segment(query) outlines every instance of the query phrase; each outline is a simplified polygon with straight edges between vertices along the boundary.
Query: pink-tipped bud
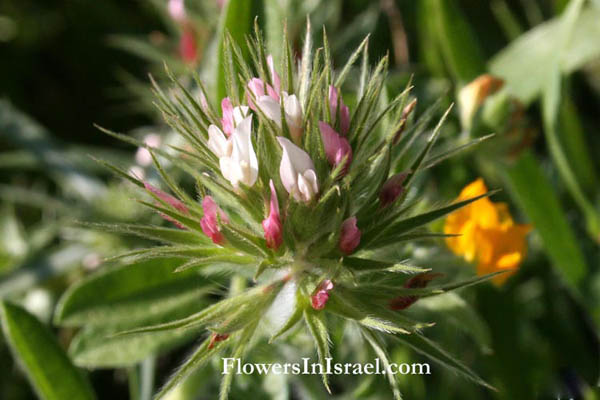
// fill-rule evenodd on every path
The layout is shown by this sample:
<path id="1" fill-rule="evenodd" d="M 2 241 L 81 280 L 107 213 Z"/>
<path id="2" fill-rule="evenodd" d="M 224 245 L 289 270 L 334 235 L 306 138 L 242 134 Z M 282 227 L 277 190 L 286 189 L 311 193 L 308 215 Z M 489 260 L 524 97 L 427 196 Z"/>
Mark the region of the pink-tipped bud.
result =
<path id="1" fill-rule="evenodd" d="M 404 188 L 403 183 L 407 176 L 407 173 L 398 173 L 389 178 L 382 186 L 379 195 L 380 202 L 382 207 L 386 207 L 391 204 L 404 192 Z"/>
<path id="2" fill-rule="evenodd" d="M 313 308 L 317 310 L 322 310 L 325 306 L 329 298 L 329 293 L 333 288 L 334 286 L 331 280 L 324 280 L 317 288 L 314 293 L 311 297 L 311 303 Z"/>
<path id="3" fill-rule="evenodd" d="M 350 125 L 350 121 L 349 108 L 345 105 L 341 96 L 337 88 L 330 86 L 329 89 L 329 100 L 331 120 L 335 124 L 337 120 L 338 110 L 340 119 L 339 121 L 340 131 L 342 135 L 346 135 L 348 131 Z"/>
<path id="4" fill-rule="evenodd" d="M 415 108 L 417 104 L 417 99 L 413 99 L 409 104 L 404 107 L 401 118 L 403 119 L 407 119 L 411 113 L 412 113 Z"/>
<path id="5" fill-rule="evenodd" d="M 204 215 L 200 222 L 201 228 L 204 234 L 211 238 L 212 241 L 216 244 L 222 244 L 224 241 L 224 237 L 220 231 L 218 218 L 217 217 L 217 212 L 219 213 L 219 217 L 222 223 L 228 223 L 229 221 L 226 215 L 217 205 L 214 201 L 211 196 L 205 196 L 203 199 L 202 204 Z"/>
<path id="6" fill-rule="evenodd" d="M 268 217 L 262 221 L 267 247 L 276 250 L 279 248 L 283 241 L 282 232 L 282 227 L 280 219 L 278 198 L 276 192 L 272 179 L 269 183 L 271 191 L 270 208 Z"/>
<path id="7" fill-rule="evenodd" d="M 135 155 L 135 159 L 137 163 L 141 166 L 146 167 L 153 163 L 152 156 L 149 150 L 145 147 L 139 147 Z M 147 134 L 143 140 L 145 145 L 152 148 L 156 148 L 160 147 L 162 139 L 160 135 L 156 134 Z"/>
<path id="8" fill-rule="evenodd" d="M 169 0 L 167 7 L 168 12 L 172 19 L 180 23 L 184 22 L 187 17 L 184 2 L 184 0 Z"/>
<path id="9" fill-rule="evenodd" d="M 207 99 L 205 94 L 201 89 L 199 95 L 200 101 L 200 105 L 202 110 L 206 113 L 210 112 L 209 111 L 209 107 Z"/>
<path id="10" fill-rule="evenodd" d="M 357 217 L 352 217 L 347 219 L 342 223 L 339 243 L 339 247 L 341 251 L 345 254 L 351 254 L 360 243 L 361 233 L 357 226 Z"/>
<path id="11" fill-rule="evenodd" d="M 221 120 L 223 128 L 223 132 L 230 137 L 234 130 L 234 118 L 233 111 L 234 109 L 230 99 L 226 96 L 221 102 L 222 114 L 223 116 Z"/>
<path id="12" fill-rule="evenodd" d="M 175 209 L 184 214 L 188 214 L 189 212 L 188 208 L 186 207 L 184 203 L 172 196 L 153 186 L 146 182 L 144 182 L 145 189 L 152 193 L 164 202 Z M 186 229 L 183 225 L 176 220 L 169 216 L 163 213 L 159 214 L 165 219 L 173 223 L 178 227 L 182 229 Z"/>
<path id="13" fill-rule="evenodd" d="M 280 82 L 280 78 L 274 67 L 274 64 L 272 55 L 267 56 L 267 62 L 270 74 L 272 84 L 276 93 L 279 93 L 280 91 L 281 86 Z"/>
<path id="14" fill-rule="evenodd" d="M 168 194 L 153 186 L 146 182 L 144 182 L 144 185 L 147 190 L 155 195 L 160 199 L 171 206 L 184 214 L 188 214 L 188 210 L 184 203 L 172 196 Z"/>
<path id="15" fill-rule="evenodd" d="M 424 273 L 418 274 L 411 278 L 406 281 L 403 286 L 409 289 L 425 288 L 429 283 L 434 278 L 442 276 L 443 274 L 426 272 Z M 417 296 L 399 296 L 389 301 L 389 308 L 393 310 L 403 310 L 407 308 L 416 302 L 420 298 Z"/>
<path id="16" fill-rule="evenodd" d="M 400 140 L 404 131 L 405 131 L 407 124 L 407 119 L 415 108 L 417 103 L 417 99 L 413 99 L 409 104 L 405 106 L 402 112 L 401 118 L 393 139 L 393 144 L 396 145 Z"/>
<path id="17" fill-rule="evenodd" d="M 262 80 L 258 78 L 252 78 L 248 84 L 248 88 L 253 95 L 257 100 L 261 97 L 267 95 L 277 102 L 279 102 L 280 98 L 278 92 L 270 85 L 266 83 Z M 248 94 L 247 98 L 250 108 L 255 111 L 257 110 L 252 97 Z M 265 87 L 266 89 L 266 95 L 265 92 Z"/>
<path id="18" fill-rule="evenodd" d="M 181 58 L 184 62 L 188 64 L 192 64 L 196 62 L 198 52 L 196 38 L 196 34 L 194 30 L 191 26 L 186 26 L 183 30 L 182 35 L 179 42 L 179 53 Z"/>
<path id="19" fill-rule="evenodd" d="M 346 174 L 352 160 L 352 149 L 347 138 L 341 136 L 328 124 L 320 120 L 319 126 L 328 162 L 334 167 L 338 165 L 345 159 L 346 159 L 342 174 Z"/>

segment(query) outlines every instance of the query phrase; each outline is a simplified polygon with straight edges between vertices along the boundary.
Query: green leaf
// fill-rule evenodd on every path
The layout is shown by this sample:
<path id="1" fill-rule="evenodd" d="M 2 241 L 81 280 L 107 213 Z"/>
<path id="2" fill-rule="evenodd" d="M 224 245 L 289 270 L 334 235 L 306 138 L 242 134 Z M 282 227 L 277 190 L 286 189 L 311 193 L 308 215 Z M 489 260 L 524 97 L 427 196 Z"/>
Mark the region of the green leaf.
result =
<path id="1" fill-rule="evenodd" d="M 438 42 L 450 71 L 456 80 L 460 80 L 467 83 L 485 71 L 485 66 L 482 52 L 476 38 L 468 22 L 462 13 L 456 1 L 450 0 L 429 0 L 431 4 L 430 8 L 435 14 L 429 17 L 435 21 L 434 28 L 436 31 Z"/>
<path id="2" fill-rule="evenodd" d="M 0 100 L 0 130 L 3 140 L 21 148 L 25 148 L 35 156 L 45 167 L 45 172 L 49 174 L 65 192 L 73 194 L 87 202 L 89 202 L 102 195 L 106 189 L 104 184 L 98 179 L 82 170 L 73 164 L 65 154 L 65 149 L 51 135 L 46 129 L 15 108 L 7 100 Z"/>
<path id="3" fill-rule="evenodd" d="M 12 258 L 22 258 L 28 251 L 28 244 L 23 225 L 21 223 L 16 217 L 14 208 L 11 205 L 7 204 L 0 209 L 0 255 L 7 255 Z M 3 268 L 0 264 L 0 270 Z"/>
<path id="4" fill-rule="evenodd" d="M 569 283 L 574 286 L 585 276 L 587 267 L 582 253 L 571 227 L 567 221 L 565 213 L 555 192 L 554 188 L 543 173 L 536 158 L 527 150 L 522 153 L 514 165 L 508 168 L 505 177 L 508 186 L 520 206 L 531 221 L 541 238 L 547 254 L 553 264 L 562 274 Z"/>
<path id="5" fill-rule="evenodd" d="M 76 244 L 62 246 L 25 263 L 19 268 L 4 276 L 0 281 L 0 299 L 24 291 L 49 278 L 61 275 L 76 268 L 81 265 L 81 260 L 92 251 L 89 247 Z"/>
<path id="6" fill-rule="evenodd" d="M 54 400 L 75 399 L 79 400 L 96 399 L 91 386 L 82 373 L 74 366 L 48 329 L 39 322 L 36 318 L 20 307 L 3 301 L 0 305 L 0 314 L 4 335 L 12 351 L 22 364 L 31 383 L 39 397 L 44 400 Z"/>
<path id="7" fill-rule="evenodd" d="M 232 297 L 226 298 L 205 308 L 201 311 L 183 318 L 160 324 L 145 326 L 124 331 L 119 333 L 121 335 L 129 335 L 150 332 L 154 332 L 177 329 L 186 329 L 195 326 L 210 323 L 216 324 L 224 322 L 230 314 L 241 308 L 245 304 L 253 304 L 257 313 L 261 307 L 266 307 L 281 288 L 283 282 L 277 281 L 269 285 L 263 285 L 252 288 Z"/>
<path id="8" fill-rule="evenodd" d="M 69 354 L 74 361 L 76 365 L 89 368 L 119 368 L 131 366 L 143 360 L 151 355 L 171 349 L 195 338 L 205 328 L 198 326 L 194 329 L 162 331 L 136 335 L 116 335 L 126 328 L 115 324 L 109 326 L 87 326 L 75 336 L 69 348 Z M 202 307 L 202 303 L 196 302 L 194 307 Z"/>
<path id="9" fill-rule="evenodd" d="M 583 4 L 583 0 L 573 0 L 560 18 L 560 41 L 556 43 L 552 57 L 547 60 L 545 84 L 542 90 L 542 113 L 544 125 L 544 131 L 550 152 L 557 168 L 567 188 L 585 216 L 589 233 L 592 238 L 597 239 L 600 234 L 600 216 L 583 191 L 568 156 L 564 145 L 561 141 L 559 129 L 558 117 L 560 112 L 561 96 L 561 77 L 560 64 L 561 58 L 572 35 L 573 30 Z"/>
<path id="10" fill-rule="evenodd" d="M 183 260 L 170 258 L 117 266 L 101 270 L 70 287 L 65 293 L 57 306 L 55 317 L 56 323 L 69 326 L 91 325 L 102 326 L 118 324 L 132 326 L 151 317 L 168 316 L 173 319 L 191 314 L 198 309 L 196 305 L 211 289 L 205 279 L 196 274 L 173 274 L 174 270 L 183 263 Z"/>
<path id="11" fill-rule="evenodd" d="M 216 90 L 217 100 L 219 101 L 228 95 L 226 88 L 226 80 L 231 78 L 226 76 L 226 70 L 225 66 L 231 62 L 226 59 L 224 42 L 225 40 L 225 32 L 228 32 L 237 44 L 240 45 L 244 54 L 248 51 L 245 45 L 245 36 L 251 33 L 253 17 L 252 8 L 254 1 L 248 0 L 231 0 L 227 2 L 222 14 L 219 30 L 218 56 L 216 83 Z"/>
<path id="12" fill-rule="evenodd" d="M 575 175 L 582 188 L 588 196 L 596 192 L 597 188 L 596 182 L 600 179 L 597 174 L 589 151 L 587 145 L 587 133 L 582 121 L 578 113 L 578 109 L 565 90 L 559 116 L 559 127 L 560 141 L 563 146 Z"/>
<path id="13" fill-rule="evenodd" d="M 504 79 L 509 92 L 525 104 L 531 103 L 542 91 L 547 82 L 547 76 L 544 72 L 550 65 L 556 53 L 556 45 L 561 42 L 561 17 L 558 17 L 535 27 L 522 35 L 493 57 L 489 63 L 489 69 L 491 73 Z M 580 68 L 600 55 L 600 41 L 588 39 L 600 36 L 600 25 L 598 21 L 600 17 L 600 8 L 590 6 L 583 9 L 576 20 L 572 32 L 564 50 L 560 55 L 560 69 L 562 73 L 569 74 Z"/>

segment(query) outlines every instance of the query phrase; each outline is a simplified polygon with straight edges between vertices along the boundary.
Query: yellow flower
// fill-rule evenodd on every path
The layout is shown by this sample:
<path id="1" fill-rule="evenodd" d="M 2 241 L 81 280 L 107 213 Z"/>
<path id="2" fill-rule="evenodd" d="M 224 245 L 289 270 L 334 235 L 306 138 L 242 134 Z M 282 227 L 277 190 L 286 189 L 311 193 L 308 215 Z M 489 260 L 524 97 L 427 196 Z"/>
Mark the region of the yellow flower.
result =
<path id="1" fill-rule="evenodd" d="M 469 262 L 477 262 L 477 275 L 483 275 L 502 270 L 513 270 L 492 279 L 497 284 L 503 283 L 509 275 L 515 272 L 526 255 L 526 248 L 525 237 L 531 229 L 531 225 L 523 224 L 515 224 L 505 203 L 493 203 L 487 197 L 476 201 L 454 212 L 447 217 L 444 228 L 444 234 L 459 234 L 460 236 L 446 238 L 447 246 L 456 254 L 461 256 Z M 461 192 L 457 201 L 466 200 L 488 192 L 483 179 L 479 178 L 465 187 Z"/>

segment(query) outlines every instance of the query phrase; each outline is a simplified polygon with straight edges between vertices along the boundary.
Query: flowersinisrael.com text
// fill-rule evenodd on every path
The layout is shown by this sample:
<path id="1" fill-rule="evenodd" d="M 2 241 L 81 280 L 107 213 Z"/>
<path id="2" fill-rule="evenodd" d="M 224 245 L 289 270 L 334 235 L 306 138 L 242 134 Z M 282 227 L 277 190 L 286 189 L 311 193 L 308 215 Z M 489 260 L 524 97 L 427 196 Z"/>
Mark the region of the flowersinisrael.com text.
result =
<path id="1" fill-rule="evenodd" d="M 302 358 L 302 362 L 290 363 L 242 363 L 239 358 L 222 358 L 223 364 L 223 370 L 222 374 L 250 375 L 256 373 L 262 375 L 271 373 L 277 375 L 309 375 L 313 374 L 342 375 L 371 375 L 386 374 L 386 371 L 391 374 L 412 375 L 431 375 L 430 365 L 427 363 L 400 363 L 402 364 L 392 363 L 385 365 L 379 358 L 375 358 L 372 363 L 335 363 L 332 358 L 325 358 L 325 365 L 310 361 L 310 358 Z"/>

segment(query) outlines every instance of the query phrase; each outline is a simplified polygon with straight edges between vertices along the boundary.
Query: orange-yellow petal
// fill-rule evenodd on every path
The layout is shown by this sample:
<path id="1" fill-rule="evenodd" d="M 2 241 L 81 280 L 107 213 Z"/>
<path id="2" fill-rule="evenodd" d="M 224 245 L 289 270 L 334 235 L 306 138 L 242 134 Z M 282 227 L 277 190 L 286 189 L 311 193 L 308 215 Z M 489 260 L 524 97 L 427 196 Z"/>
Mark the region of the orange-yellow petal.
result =
<path id="1" fill-rule="evenodd" d="M 508 270 L 513 271 L 496 276 L 493 280 L 494 284 L 502 284 L 510 274 L 514 273 L 519 267 L 526 255 L 526 235 L 531 229 L 530 225 L 515 224 L 506 203 L 493 203 L 487 198 L 483 198 L 472 203 L 449 215 L 446 220 L 443 233 L 450 234 L 457 234 L 461 236 L 447 238 L 446 242 L 449 248 L 456 254 L 461 256 L 469 262 L 477 261 L 477 275 L 483 275 L 502 270 Z M 480 178 L 465 187 L 461 192 L 457 201 L 465 200 L 486 193 L 487 189 L 483 180 Z"/>

